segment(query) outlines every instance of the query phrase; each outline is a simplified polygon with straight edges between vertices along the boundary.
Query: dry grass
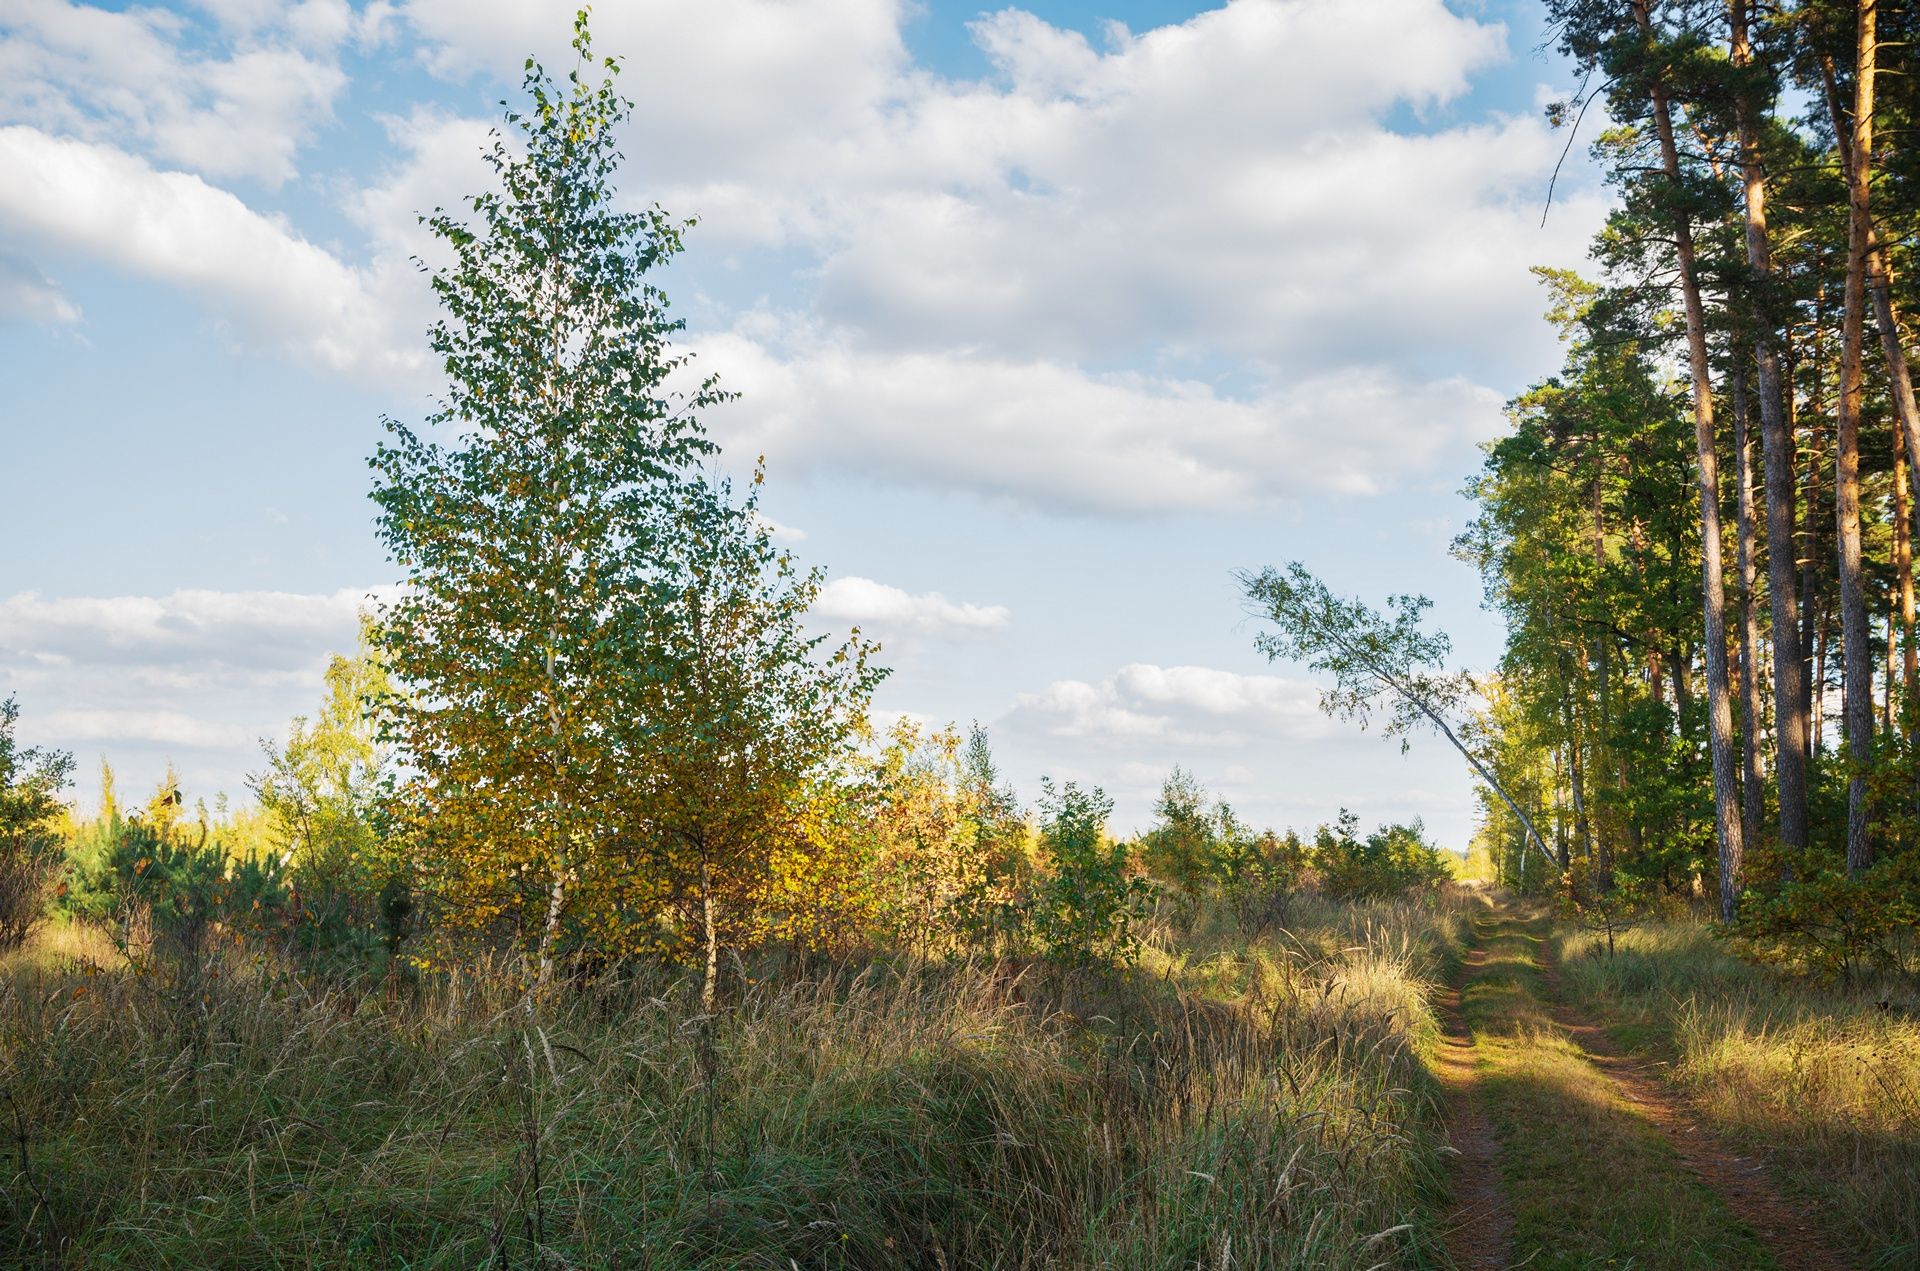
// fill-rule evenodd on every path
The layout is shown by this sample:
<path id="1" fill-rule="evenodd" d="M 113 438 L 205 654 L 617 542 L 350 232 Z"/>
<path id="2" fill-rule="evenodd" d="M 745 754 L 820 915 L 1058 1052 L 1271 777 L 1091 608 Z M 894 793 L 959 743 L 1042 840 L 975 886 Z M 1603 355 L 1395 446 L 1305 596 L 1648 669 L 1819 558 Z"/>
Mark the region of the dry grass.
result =
<path id="1" fill-rule="evenodd" d="M 1656 1129 L 1622 1100 L 1614 1085 L 1553 1018 L 1539 957 L 1550 928 L 1543 916 L 1526 919 L 1505 912 L 1480 923 L 1486 957 L 1464 984 L 1463 1009 L 1483 1065 L 1483 1090 L 1500 1143 L 1504 1183 L 1513 1212 L 1514 1260 L 1531 1268 L 1639 1267 L 1699 1271 L 1777 1266 L 1753 1236 L 1704 1185 L 1683 1169 Z"/>
<path id="2" fill-rule="evenodd" d="M 1851 1251 L 1872 1267 L 1920 1265 L 1920 1009 L 1912 988 L 1889 983 L 1846 987 L 1823 985 L 1739 960 L 1699 923 L 1655 923 L 1624 934 L 1611 961 L 1593 937 L 1568 937 L 1563 956 L 1567 989 L 1585 1005 L 1602 1012 L 1618 1033 L 1671 1059 L 1672 1074 L 1722 1136 L 1741 1148 L 1769 1158 L 1788 1185 L 1817 1201 Z"/>
<path id="3" fill-rule="evenodd" d="M 87 965 L 103 968 L 118 967 L 125 963 L 121 953 L 106 933 L 91 925 L 62 920 L 50 922 L 37 928 L 27 945 L 0 954 L 0 977 L 15 975 L 32 968 L 72 970 Z"/>
<path id="4" fill-rule="evenodd" d="M 1441 1168 L 1430 1090 L 1415 1045 L 1428 1028 L 1423 981 L 1443 965 L 1460 920 L 1448 902 L 1303 909 L 1290 931 L 1249 948 L 1203 923 L 1194 957 L 1150 953 L 1151 965 L 1122 980 L 1070 976 L 1036 964 L 773 970 L 740 986 L 721 1017 L 703 1020 L 689 982 L 652 970 L 528 1010 L 506 977 L 477 972 L 434 980 L 415 994 L 358 994 L 240 964 L 174 987 L 121 969 L 93 973 L 48 950 L 0 968 L 0 1079 L 25 1144 L 0 1164 L 0 1260 L 42 1265 L 531 1267 L 1236 1266 L 1334 1268 L 1432 1264 L 1428 1217 L 1438 1204 Z"/>

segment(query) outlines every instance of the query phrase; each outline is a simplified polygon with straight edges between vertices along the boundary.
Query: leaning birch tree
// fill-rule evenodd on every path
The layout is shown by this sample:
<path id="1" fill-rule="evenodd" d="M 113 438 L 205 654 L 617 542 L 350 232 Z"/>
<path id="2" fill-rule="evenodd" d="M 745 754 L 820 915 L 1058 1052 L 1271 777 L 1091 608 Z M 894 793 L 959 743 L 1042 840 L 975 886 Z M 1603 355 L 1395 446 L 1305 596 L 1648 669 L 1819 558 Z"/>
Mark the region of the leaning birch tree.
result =
<path id="1" fill-rule="evenodd" d="M 1384 711 L 1387 735 L 1403 737 L 1417 727 L 1430 727 L 1451 743 L 1520 822 L 1528 838 L 1556 871 L 1561 865 L 1531 821 L 1484 762 L 1460 739 L 1452 717 L 1473 689 L 1468 676 L 1441 670 L 1452 646 L 1445 633 L 1426 631 L 1422 620 L 1430 603 L 1424 596 L 1390 596 L 1386 615 L 1360 601 L 1339 598 L 1298 561 L 1285 566 L 1238 574 L 1251 613 L 1274 625 L 1256 636 L 1255 647 L 1271 661 L 1294 661 L 1333 678 L 1335 684 L 1321 693 L 1321 709 L 1333 717 L 1365 723 Z"/>

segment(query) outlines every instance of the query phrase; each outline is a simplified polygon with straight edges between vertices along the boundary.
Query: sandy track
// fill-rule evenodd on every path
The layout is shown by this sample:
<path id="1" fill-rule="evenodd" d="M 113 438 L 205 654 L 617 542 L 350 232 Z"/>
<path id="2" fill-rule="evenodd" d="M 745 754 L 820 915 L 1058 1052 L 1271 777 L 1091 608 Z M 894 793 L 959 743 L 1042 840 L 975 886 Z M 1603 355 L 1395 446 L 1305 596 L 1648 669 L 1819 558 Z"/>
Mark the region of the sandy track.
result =
<path id="1" fill-rule="evenodd" d="M 1445 1031 L 1432 1065 L 1446 1095 L 1450 1144 L 1456 1152 L 1451 1169 L 1454 1203 L 1443 1219 L 1441 1230 L 1450 1259 L 1462 1271 L 1498 1271 L 1511 1265 L 1511 1215 L 1499 1179 L 1499 1145 L 1481 1098 L 1478 1056 L 1462 1012 L 1460 989 L 1450 984 L 1437 1001 Z M 1466 970 L 1485 963 L 1485 951 L 1476 947 L 1466 955 Z"/>

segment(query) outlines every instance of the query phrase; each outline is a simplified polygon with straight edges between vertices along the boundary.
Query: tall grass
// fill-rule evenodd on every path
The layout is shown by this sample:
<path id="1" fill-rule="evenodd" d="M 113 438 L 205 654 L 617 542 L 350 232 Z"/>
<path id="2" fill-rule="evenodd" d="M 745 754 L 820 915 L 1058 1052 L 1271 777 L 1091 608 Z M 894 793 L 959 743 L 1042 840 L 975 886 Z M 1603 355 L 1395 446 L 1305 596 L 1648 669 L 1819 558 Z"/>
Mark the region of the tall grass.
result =
<path id="1" fill-rule="evenodd" d="M 1622 935 L 1613 958 L 1593 936 L 1568 937 L 1563 950 L 1565 981 L 1576 996 L 1672 1059 L 1672 1076 L 1689 1092 L 1716 1129 L 1746 1150 L 1768 1157 L 1797 1188 L 1820 1201 L 1843 1239 L 1871 1265 L 1890 1268 L 1920 1265 L 1920 1001 L 1909 984 L 1830 986 L 1743 961 L 1698 923 L 1670 922 L 1646 925 Z"/>
<path id="2" fill-rule="evenodd" d="M 18 960 L 0 971 L 0 1114 L 15 1145 L 0 1168 L 0 1260 L 43 1265 L 533 1267 L 1245 1266 L 1337 1268 L 1426 1263 L 1440 1179 L 1437 1126 L 1415 1043 L 1432 1025 L 1423 990 L 1459 931 L 1448 902 L 1304 907 L 1288 928 L 1250 946 L 1204 915 L 1183 955 L 1166 928 L 1140 971 L 1124 976 L 1075 975 L 1035 963 L 773 967 L 743 981 L 718 1017 L 698 1015 L 696 985 L 666 970 L 640 970 L 529 1008 L 508 977 L 472 967 L 404 993 L 358 992 L 237 962 L 176 982 L 59 957 Z"/>

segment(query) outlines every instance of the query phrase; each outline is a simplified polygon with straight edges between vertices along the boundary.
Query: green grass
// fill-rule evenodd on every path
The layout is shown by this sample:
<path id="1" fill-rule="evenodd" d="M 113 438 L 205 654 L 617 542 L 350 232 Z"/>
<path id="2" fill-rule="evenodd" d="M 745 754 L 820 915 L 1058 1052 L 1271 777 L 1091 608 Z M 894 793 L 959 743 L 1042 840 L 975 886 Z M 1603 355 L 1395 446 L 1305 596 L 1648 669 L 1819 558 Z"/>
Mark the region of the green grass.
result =
<path id="1" fill-rule="evenodd" d="M 1550 929 L 1546 921 L 1503 914 L 1478 923 L 1488 960 L 1466 980 L 1462 1008 L 1482 1056 L 1484 1096 L 1502 1149 L 1503 1180 L 1513 1212 L 1514 1261 L 1533 1269 L 1631 1267 L 1652 1271 L 1713 1271 L 1717 1268 L 1771 1269 L 1777 1265 L 1753 1234 L 1702 1184 L 1683 1168 L 1659 1132 L 1619 1098 L 1613 1084 L 1553 1020 L 1539 960 Z"/>
<path id="2" fill-rule="evenodd" d="M 187 992 L 119 968 L 91 974 L 64 956 L 19 957 L 0 969 L 0 1080 L 27 1139 L 26 1169 L 11 1149 L 0 1163 L 0 1263 L 133 1267 L 546 1267 L 1238 1266 L 1335 1268 L 1434 1264 L 1428 1227 L 1444 1186 L 1432 1094 L 1415 1050 L 1429 1017 L 1424 992 L 1462 926 L 1451 901 L 1301 907 L 1287 929 L 1250 946 L 1210 919 L 1191 932 L 1162 931 L 1140 972 L 1114 981 L 1025 964 L 777 969 L 738 988 L 707 1042 L 692 983 L 662 970 L 568 995 L 530 1014 L 506 977 L 474 972 L 433 980 L 417 995 L 360 994 L 234 964 Z"/>
<path id="3" fill-rule="evenodd" d="M 1567 937 L 1562 956 L 1569 995 L 1603 1019 L 1622 1040 L 1670 1061 L 1672 1076 L 1721 1138 L 1770 1162 L 1783 1185 L 1829 1215 L 1836 1239 L 1866 1266 L 1887 1268 L 1920 1266 L 1920 1005 L 1910 984 L 1827 985 L 1741 960 L 1701 922 L 1651 923 L 1621 935 L 1614 958 L 1592 937 Z"/>

